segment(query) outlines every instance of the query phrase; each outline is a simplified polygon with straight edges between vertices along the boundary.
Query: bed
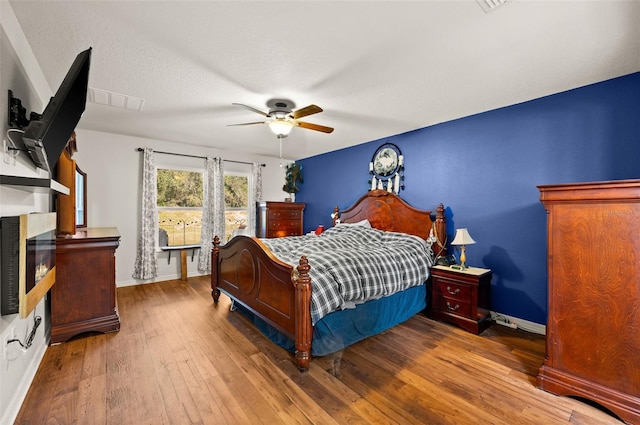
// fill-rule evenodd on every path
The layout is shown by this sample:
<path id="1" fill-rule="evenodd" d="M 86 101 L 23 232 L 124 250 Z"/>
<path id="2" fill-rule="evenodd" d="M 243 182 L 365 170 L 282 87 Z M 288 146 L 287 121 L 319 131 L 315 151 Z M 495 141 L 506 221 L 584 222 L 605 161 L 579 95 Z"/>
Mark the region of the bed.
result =
<path id="1" fill-rule="evenodd" d="M 313 262 L 303 254 L 295 263 L 280 260 L 268 246 L 277 241 L 244 236 L 236 236 L 222 246 L 217 235 L 213 241 L 211 284 L 213 301 L 217 303 L 222 292 L 230 297 L 234 305 L 248 313 L 260 330 L 274 342 L 293 353 L 298 368 L 303 371 L 308 369 L 312 356 L 322 356 L 339 351 L 351 344 L 401 323 L 426 308 L 429 292 L 426 287 L 426 276 L 420 283 L 394 293 L 375 296 L 366 301 L 325 313 L 318 319 L 317 308 L 312 307 L 313 275 Z M 376 231 L 401 233 L 432 241 L 431 248 L 434 257 L 444 254 L 445 222 L 443 204 L 438 205 L 433 219 L 430 211 L 420 210 L 409 205 L 396 195 L 382 190 L 374 190 L 366 193 L 350 207 L 341 211 L 336 207 L 333 214 L 335 233 L 352 231 L 344 228 L 367 224 Z M 312 235 L 282 238 L 293 239 L 314 238 Z M 333 228 L 324 232 L 328 235 Z"/>

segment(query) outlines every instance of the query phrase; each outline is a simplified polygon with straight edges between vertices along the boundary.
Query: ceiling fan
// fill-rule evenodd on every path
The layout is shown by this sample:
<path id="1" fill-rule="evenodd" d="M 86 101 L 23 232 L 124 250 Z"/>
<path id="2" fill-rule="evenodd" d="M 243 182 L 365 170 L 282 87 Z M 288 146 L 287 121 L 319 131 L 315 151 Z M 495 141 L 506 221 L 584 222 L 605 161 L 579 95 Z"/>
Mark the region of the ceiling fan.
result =
<path id="1" fill-rule="evenodd" d="M 268 118 L 266 121 L 262 121 L 236 124 L 231 124 L 228 126 L 241 126 L 261 124 L 266 124 L 277 137 L 281 139 L 287 136 L 293 127 L 298 127 L 328 133 L 334 132 L 333 128 L 325 126 L 302 121 L 299 121 L 300 118 L 321 112 L 324 110 L 316 105 L 310 105 L 306 107 L 294 110 L 295 106 L 292 101 L 281 99 L 272 99 L 267 102 L 270 111 L 265 112 L 247 105 L 238 103 L 233 103 L 233 105 L 240 106 Z"/>

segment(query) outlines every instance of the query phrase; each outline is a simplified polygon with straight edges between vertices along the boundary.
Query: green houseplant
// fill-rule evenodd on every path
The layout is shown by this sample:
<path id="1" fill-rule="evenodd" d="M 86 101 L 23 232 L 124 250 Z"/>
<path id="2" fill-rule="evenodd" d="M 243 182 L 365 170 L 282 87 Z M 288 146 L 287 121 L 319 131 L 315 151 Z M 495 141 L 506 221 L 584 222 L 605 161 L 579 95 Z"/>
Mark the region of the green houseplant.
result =
<path id="1" fill-rule="evenodd" d="M 292 163 L 286 166 L 285 180 L 285 184 L 283 186 L 283 191 L 287 192 L 291 196 L 287 200 L 291 200 L 292 196 L 299 191 L 298 183 L 303 183 L 302 170 L 301 164 Z"/>

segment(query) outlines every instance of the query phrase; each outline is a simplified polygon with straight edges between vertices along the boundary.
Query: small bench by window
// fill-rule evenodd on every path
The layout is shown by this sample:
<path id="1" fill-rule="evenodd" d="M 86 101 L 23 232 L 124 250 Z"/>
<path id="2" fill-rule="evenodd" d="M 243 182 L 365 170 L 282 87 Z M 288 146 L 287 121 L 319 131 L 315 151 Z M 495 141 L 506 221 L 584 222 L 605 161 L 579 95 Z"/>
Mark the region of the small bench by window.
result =
<path id="1" fill-rule="evenodd" d="M 159 248 L 163 251 L 168 251 L 168 264 L 170 264 L 171 256 L 172 251 L 180 251 L 181 259 L 181 280 L 186 281 L 187 279 L 187 263 L 186 259 L 188 250 L 191 250 L 191 261 L 193 262 L 196 249 L 200 249 L 200 245 L 191 244 L 193 245 L 162 246 Z"/>

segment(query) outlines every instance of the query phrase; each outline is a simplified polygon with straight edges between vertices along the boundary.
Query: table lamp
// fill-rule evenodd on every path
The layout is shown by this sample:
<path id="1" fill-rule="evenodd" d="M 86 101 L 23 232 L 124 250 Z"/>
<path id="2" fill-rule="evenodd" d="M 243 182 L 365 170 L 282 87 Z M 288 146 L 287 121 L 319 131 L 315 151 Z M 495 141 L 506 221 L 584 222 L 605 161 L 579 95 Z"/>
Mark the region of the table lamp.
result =
<path id="1" fill-rule="evenodd" d="M 460 246 L 461 251 L 460 260 L 462 269 L 466 269 L 467 267 L 465 263 L 466 261 L 465 246 L 477 243 L 473 239 L 469 234 L 466 228 L 456 229 L 456 234 L 454 239 L 451 243 L 451 245 Z"/>

